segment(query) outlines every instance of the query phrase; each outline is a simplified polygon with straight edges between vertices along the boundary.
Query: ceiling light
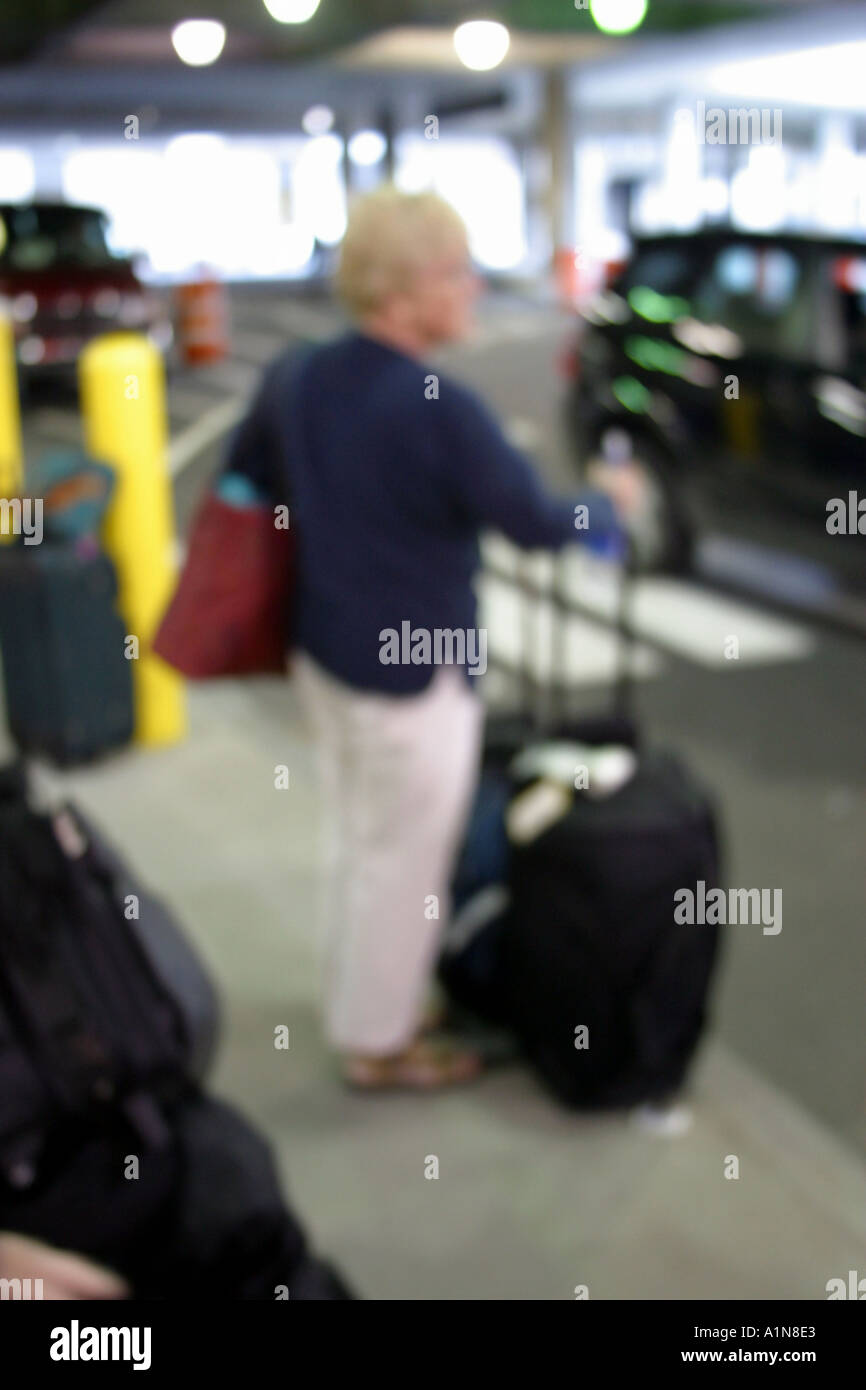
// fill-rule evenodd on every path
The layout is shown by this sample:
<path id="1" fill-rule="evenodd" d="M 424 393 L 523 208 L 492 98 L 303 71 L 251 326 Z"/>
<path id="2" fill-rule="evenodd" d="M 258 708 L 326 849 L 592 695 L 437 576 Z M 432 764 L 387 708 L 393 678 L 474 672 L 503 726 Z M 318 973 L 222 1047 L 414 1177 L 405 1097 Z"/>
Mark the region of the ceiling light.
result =
<path id="1" fill-rule="evenodd" d="M 172 31 L 171 38 L 176 52 L 181 60 L 188 65 L 203 66 L 214 62 L 220 55 L 223 49 L 226 37 L 226 30 L 220 22 L 207 19 L 191 19 L 180 22 Z"/>
<path id="2" fill-rule="evenodd" d="M 324 105 L 317 105 L 309 108 L 303 116 L 302 125 L 305 132 L 312 136 L 324 135 L 333 128 L 335 117 L 332 109 Z"/>
<path id="3" fill-rule="evenodd" d="M 273 19 L 280 23 L 298 24 L 307 22 L 316 12 L 319 6 L 320 0 L 263 0 L 266 9 Z"/>
<path id="4" fill-rule="evenodd" d="M 383 157 L 387 148 L 387 143 L 384 136 L 380 132 L 373 130 L 362 130 L 353 135 L 348 145 L 348 152 L 350 160 L 356 165 L 365 166 L 376 165 Z"/>
<path id="5" fill-rule="evenodd" d="M 648 8 L 648 0 L 590 0 L 590 14 L 597 27 L 604 32 L 612 34 L 625 34 L 633 31 L 643 22 Z"/>
<path id="6" fill-rule="evenodd" d="M 503 60 L 510 46 L 510 35 L 508 29 L 499 22 L 480 20 L 463 23 L 455 29 L 453 37 L 454 47 L 461 62 L 471 70 L 484 71 L 497 67 Z"/>

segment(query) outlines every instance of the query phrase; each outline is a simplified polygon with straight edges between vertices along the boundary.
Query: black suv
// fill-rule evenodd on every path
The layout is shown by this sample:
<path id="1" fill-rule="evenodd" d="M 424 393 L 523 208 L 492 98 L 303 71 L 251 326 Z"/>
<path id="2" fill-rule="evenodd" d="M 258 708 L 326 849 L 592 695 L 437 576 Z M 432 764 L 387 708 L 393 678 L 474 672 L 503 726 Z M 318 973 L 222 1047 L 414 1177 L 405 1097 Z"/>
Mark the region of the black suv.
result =
<path id="1" fill-rule="evenodd" d="M 807 518 L 810 536 L 827 538 L 827 502 L 858 487 L 866 492 L 866 243 L 783 234 L 757 234 L 717 230 L 639 239 L 629 260 L 605 289 L 582 307 L 577 345 L 568 355 L 568 425 L 582 472 L 591 474 L 598 457 L 632 457 L 646 475 L 646 503 L 634 535 L 639 557 L 646 568 L 682 570 L 690 565 L 694 538 L 702 520 L 738 514 L 748 519 L 795 513 Z"/>

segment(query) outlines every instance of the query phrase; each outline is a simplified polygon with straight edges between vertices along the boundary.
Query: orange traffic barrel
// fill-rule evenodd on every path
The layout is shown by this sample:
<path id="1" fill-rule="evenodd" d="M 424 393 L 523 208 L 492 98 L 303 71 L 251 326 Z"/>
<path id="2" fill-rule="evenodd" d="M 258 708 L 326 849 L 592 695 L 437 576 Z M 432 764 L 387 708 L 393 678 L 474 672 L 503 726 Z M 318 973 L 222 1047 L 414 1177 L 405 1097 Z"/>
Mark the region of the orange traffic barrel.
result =
<path id="1" fill-rule="evenodd" d="M 179 286 L 176 291 L 178 341 L 183 358 L 189 365 L 222 360 L 229 354 L 229 327 L 228 296 L 224 285 L 211 275 L 205 274 L 195 281 Z"/>
<path id="2" fill-rule="evenodd" d="M 578 256 L 574 247 L 556 247 L 554 254 L 554 273 L 557 290 L 560 300 L 565 304 L 573 304 L 578 296 L 579 281 L 578 272 Z"/>

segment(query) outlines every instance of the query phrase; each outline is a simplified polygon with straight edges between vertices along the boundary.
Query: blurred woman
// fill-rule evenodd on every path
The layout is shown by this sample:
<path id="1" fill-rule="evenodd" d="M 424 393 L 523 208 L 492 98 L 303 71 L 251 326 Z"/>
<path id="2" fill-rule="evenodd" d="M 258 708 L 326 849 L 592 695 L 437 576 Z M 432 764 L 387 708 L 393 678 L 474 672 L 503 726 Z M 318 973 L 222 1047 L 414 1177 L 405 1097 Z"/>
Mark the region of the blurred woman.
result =
<path id="1" fill-rule="evenodd" d="M 495 527 L 523 547 L 561 547 L 588 534 L 576 528 L 575 504 L 543 489 L 530 463 L 507 442 L 490 412 L 472 392 L 426 365 L 430 352 L 469 334 L 479 283 L 471 263 L 465 226 L 451 206 L 432 193 L 408 194 L 385 187 L 355 204 L 342 247 L 336 288 L 355 326 L 338 340 L 316 347 L 299 365 L 285 356 L 270 372 L 233 449 L 236 466 L 280 473 L 288 490 L 298 537 L 300 574 L 295 623 L 293 674 L 318 749 L 326 813 L 333 835 L 329 882 L 326 1029 L 347 1080 L 360 1088 L 431 1087 L 467 1080 L 481 1069 L 475 1052 L 425 1032 L 425 999 L 448 906 L 450 875 L 477 778 L 483 718 L 476 677 L 483 670 L 486 635 L 477 630 L 473 579 L 479 566 L 479 531 Z M 609 501 L 601 496 L 590 507 L 590 531 L 615 525 Z M 288 420 L 289 376 L 300 371 L 295 420 Z"/>

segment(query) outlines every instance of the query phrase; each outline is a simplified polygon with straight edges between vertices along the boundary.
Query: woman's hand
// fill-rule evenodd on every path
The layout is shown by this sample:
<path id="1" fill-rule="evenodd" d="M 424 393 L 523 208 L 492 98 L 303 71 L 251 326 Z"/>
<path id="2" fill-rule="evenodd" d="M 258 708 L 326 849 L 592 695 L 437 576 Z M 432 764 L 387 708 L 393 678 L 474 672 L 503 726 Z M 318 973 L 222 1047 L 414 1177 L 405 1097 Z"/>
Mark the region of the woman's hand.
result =
<path id="1" fill-rule="evenodd" d="M 646 486 L 643 472 L 639 466 L 627 460 L 613 464 L 600 460 L 591 464 L 587 470 L 587 484 L 609 496 L 622 523 L 627 524 L 641 510 L 646 498 Z"/>
<path id="2" fill-rule="evenodd" d="M 78 1254 L 61 1250 L 29 1237 L 11 1233 L 0 1233 L 0 1280 L 42 1280 L 41 1297 L 47 1300 L 106 1300 L 123 1299 L 130 1296 L 130 1288 L 121 1277 Z"/>

